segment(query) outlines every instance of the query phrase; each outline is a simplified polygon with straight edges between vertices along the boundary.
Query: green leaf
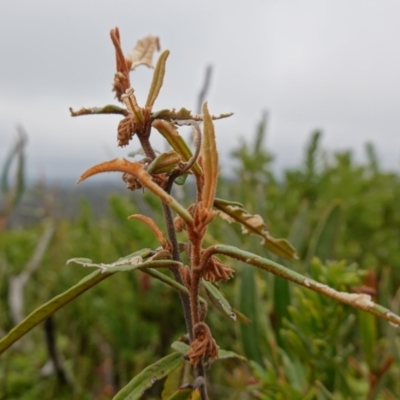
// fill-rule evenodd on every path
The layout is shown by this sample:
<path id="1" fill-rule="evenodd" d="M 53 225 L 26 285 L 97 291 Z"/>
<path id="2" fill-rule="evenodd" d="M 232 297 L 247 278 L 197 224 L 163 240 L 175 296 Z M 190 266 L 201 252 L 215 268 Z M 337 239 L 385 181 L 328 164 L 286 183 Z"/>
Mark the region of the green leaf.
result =
<path id="1" fill-rule="evenodd" d="M 176 177 L 175 182 L 176 184 L 181 186 L 184 185 L 188 176 L 188 174 L 182 174 L 184 175 L 180 175 L 177 179 Z"/>
<path id="2" fill-rule="evenodd" d="M 309 278 L 273 261 L 259 256 L 253 253 L 245 251 L 235 247 L 227 245 L 222 245 L 218 244 L 213 246 L 213 254 L 221 254 L 254 266 L 294 282 L 304 287 L 332 298 L 343 303 L 370 313 L 378 317 L 386 320 L 397 326 L 400 326 L 400 316 L 380 305 L 373 302 L 368 295 L 343 292 L 336 290 L 333 288 Z M 241 297 L 245 300 L 245 294 L 254 295 L 253 292 L 241 290 Z M 252 285 L 248 285 L 250 290 Z"/>
<path id="3" fill-rule="evenodd" d="M 327 260 L 333 260 L 335 257 L 335 251 L 338 240 L 341 223 L 342 209 L 342 202 L 339 200 L 335 200 L 320 220 L 315 230 L 315 232 L 311 240 L 306 259 L 306 265 L 309 265 L 313 257 L 318 257 L 323 263 Z"/>
<path id="4" fill-rule="evenodd" d="M 155 363 L 147 367 L 135 377 L 113 397 L 113 400 L 135 400 L 140 399 L 144 392 L 152 386 L 156 381 L 161 379 L 168 375 L 172 371 L 182 365 L 185 361 L 179 352 L 175 352 L 161 359 Z"/>
<path id="5" fill-rule="evenodd" d="M 103 280 L 111 276 L 114 272 L 131 271 L 138 269 L 156 267 L 167 267 L 171 265 L 171 260 L 163 260 L 153 261 L 149 260 L 133 265 L 128 264 L 124 265 L 120 265 L 110 268 L 107 272 L 102 273 L 98 270 L 87 276 L 75 285 L 66 291 L 52 299 L 35 310 L 24 319 L 21 323 L 16 326 L 4 337 L 0 341 L 0 354 L 37 325 L 48 317 L 83 293 Z M 147 248 L 144 253 L 139 251 L 135 254 L 145 256 L 148 252 Z"/>
<path id="6" fill-rule="evenodd" d="M 274 301 L 274 311 L 276 323 L 276 330 L 278 343 L 282 347 L 283 344 L 280 335 L 280 330 L 283 326 L 283 320 L 286 319 L 290 320 L 290 316 L 288 311 L 288 307 L 291 303 L 291 295 L 288 281 L 278 276 L 274 276 L 274 283 L 273 297 Z M 289 236 L 289 242 L 292 243 L 295 248 L 300 249 L 306 237 L 308 206 L 308 201 L 303 201 L 300 205 L 299 210 L 293 223 L 291 229 Z M 283 265 L 288 266 L 288 262 L 283 259 Z"/>
<path id="7" fill-rule="evenodd" d="M 180 284 L 173 279 L 159 271 L 155 269 L 150 268 L 146 268 L 141 271 L 159 280 L 165 284 L 175 289 L 184 293 L 189 294 L 189 290 L 185 286 Z M 199 297 L 199 301 L 205 304 L 207 304 L 206 300 L 200 296 Z"/>
<path id="8" fill-rule="evenodd" d="M 111 104 L 101 107 L 83 108 L 77 111 L 75 111 L 71 108 L 69 108 L 72 117 L 85 115 L 98 114 L 118 114 L 126 116 L 128 115 L 128 111 L 126 109 L 116 105 Z"/>
<path id="9" fill-rule="evenodd" d="M 153 160 L 147 168 L 147 172 L 150 174 L 158 174 L 166 172 L 170 172 L 178 165 L 181 160 L 181 158 L 179 154 L 172 150 L 161 154 Z"/>
<path id="10" fill-rule="evenodd" d="M 192 153 L 189 147 L 179 133 L 173 124 L 163 120 L 157 119 L 152 124 L 153 127 L 158 130 L 161 134 L 167 141 L 172 148 L 181 156 L 183 161 L 188 161 L 192 158 Z M 191 169 L 193 173 L 199 176 L 203 175 L 203 171 L 197 162 L 196 162 Z"/>
<path id="11" fill-rule="evenodd" d="M 375 350 L 377 347 L 377 329 L 376 318 L 370 314 L 359 311 L 358 314 L 358 319 L 360 330 L 361 337 L 361 341 L 365 356 L 370 372 L 375 371 L 377 364 Z"/>
<path id="12" fill-rule="evenodd" d="M 203 280 L 202 281 L 202 282 L 210 296 L 216 301 L 217 301 L 224 313 L 229 317 L 234 320 L 236 320 L 236 315 L 228 301 L 226 299 L 216 286 L 215 286 L 210 282 Z"/>
<path id="13" fill-rule="evenodd" d="M 46 319 L 55 312 L 86 291 L 111 275 L 112 274 L 101 274 L 100 270 L 98 270 L 89 275 L 65 292 L 55 297 L 35 310 L 24 319 L 21 323 L 16 326 L 4 337 L 0 341 L 0 354 L 2 353 L 15 342 L 40 323 Z"/>
<path id="14" fill-rule="evenodd" d="M 170 400 L 200 400 L 201 396 L 200 392 L 197 388 L 195 389 L 188 388 L 184 388 L 176 391 L 172 396 L 167 399 Z"/>
<path id="15" fill-rule="evenodd" d="M 261 216 L 257 214 L 253 215 L 248 212 L 244 209 L 242 204 L 221 199 L 216 198 L 214 201 L 214 207 L 223 212 L 226 216 L 242 225 L 242 233 L 247 234 L 255 234 L 262 237 L 262 245 L 274 254 L 287 259 L 296 259 L 298 258 L 295 250 L 286 239 L 274 239 L 266 229 L 266 225 Z"/>
<path id="16" fill-rule="evenodd" d="M 189 362 L 186 359 L 183 364 L 179 367 L 169 373 L 165 381 L 161 397 L 161 400 L 167 400 L 177 392 L 183 385 L 185 383 L 192 381 L 192 378 L 190 372 L 192 368 Z"/>
<path id="17" fill-rule="evenodd" d="M 222 359 L 220 360 L 235 358 L 246 362 L 248 361 L 247 358 L 232 351 L 222 350 L 224 349 L 219 349 L 218 354 L 218 359 Z"/>
<path id="18" fill-rule="evenodd" d="M 175 341 L 171 344 L 171 348 L 176 351 L 182 354 L 182 355 L 186 355 L 189 350 L 190 346 L 187 344 L 183 342 L 179 341 Z"/>
<path id="19" fill-rule="evenodd" d="M 239 309 L 252 321 L 251 325 L 240 324 L 241 340 L 244 352 L 247 358 L 256 362 L 261 365 L 263 365 L 262 357 L 258 342 L 260 339 L 258 323 L 256 288 L 254 273 L 254 269 L 244 268 L 242 271 L 240 279 L 240 286 Z"/>

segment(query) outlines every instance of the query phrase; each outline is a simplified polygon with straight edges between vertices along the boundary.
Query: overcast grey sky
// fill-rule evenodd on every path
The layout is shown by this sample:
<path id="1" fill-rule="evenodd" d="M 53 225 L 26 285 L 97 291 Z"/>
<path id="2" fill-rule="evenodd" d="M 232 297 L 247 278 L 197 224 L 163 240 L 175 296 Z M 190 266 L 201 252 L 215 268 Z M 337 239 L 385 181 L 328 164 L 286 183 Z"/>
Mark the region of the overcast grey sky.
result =
<path id="1" fill-rule="evenodd" d="M 94 163 L 125 155 L 130 150 L 116 148 L 116 128 L 119 116 L 92 116 L 73 118 L 69 116 L 68 107 L 99 106 L 114 102 L 111 85 L 115 69 L 114 52 L 109 35 L 110 28 L 119 26 L 125 51 L 129 51 L 140 37 L 149 34 L 160 36 L 162 49 L 171 49 L 164 86 L 155 108 L 195 107 L 197 94 L 201 86 L 206 65 L 213 64 L 214 74 L 208 98 L 210 110 L 214 113 L 233 111 L 235 115 L 216 124 L 222 160 L 237 143 L 239 136 L 252 135 L 263 108 L 269 111 L 268 146 L 277 156 L 278 165 L 296 165 L 301 159 L 304 145 L 312 130 L 319 128 L 324 132 L 323 145 L 330 149 L 353 147 L 361 155 L 365 141 L 372 141 L 376 144 L 384 166 L 398 169 L 400 158 L 399 134 L 400 126 L 400 1 L 396 0 L 217 0 L 187 1 L 124 0 L 12 1 L 0 0 L 0 163 L 15 136 L 15 125 L 21 122 L 29 134 L 29 175 L 34 178 L 44 172 L 48 178 L 78 177 L 81 172 Z M 131 74 L 131 80 L 140 101 L 145 99 L 152 72 L 144 66 Z"/>

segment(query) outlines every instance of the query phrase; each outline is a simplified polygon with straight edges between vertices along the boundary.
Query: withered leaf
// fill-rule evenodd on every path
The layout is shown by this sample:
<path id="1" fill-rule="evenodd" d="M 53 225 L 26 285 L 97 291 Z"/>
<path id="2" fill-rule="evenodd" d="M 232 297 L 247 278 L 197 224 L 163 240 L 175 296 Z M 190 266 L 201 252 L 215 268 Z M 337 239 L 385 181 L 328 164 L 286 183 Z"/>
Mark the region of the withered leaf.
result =
<path id="1" fill-rule="evenodd" d="M 153 232 L 157 239 L 157 240 L 164 249 L 169 247 L 167 246 L 169 246 L 168 242 L 163 233 L 158 227 L 157 225 L 152 218 L 146 216 L 141 214 L 133 214 L 128 217 L 128 219 L 137 219 L 145 223 Z"/>
<path id="2" fill-rule="evenodd" d="M 144 187 L 148 189 L 161 199 L 166 204 L 167 204 L 187 222 L 192 223 L 193 219 L 186 209 L 154 182 L 151 175 L 147 172 L 142 164 L 135 162 L 131 162 L 122 158 L 118 158 L 113 160 L 96 165 L 90 168 L 82 174 L 77 183 L 79 183 L 88 178 L 99 173 L 108 172 L 120 172 L 130 174 L 136 178 L 140 183 Z"/>
<path id="3" fill-rule="evenodd" d="M 262 245 L 275 254 L 286 259 L 297 259 L 298 257 L 294 248 L 287 240 L 282 238 L 276 239 L 270 235 L 270 234 L 266 229 L 266 225 L 261 216 L 257 214 L 253 215 L 249 213 L 244 209 L 242 204 L 236 202 L 232 202 L 220 199 L 214 199 L 214 207 L 221 211 L 226 215 L 227 215 L 235 221 L 242 225 L 242 232 L 245 234 L 255 234 L 262 237 Z"/>
<path id="4" fill-rule="evenodd" d="M 159 38 L 155 36 L 149 35 L 138 41 L 136 45 L 130 53 L 125 58 L 131 62 L 130 70 L 134 70 L 138 65 L 145 65 L 149 67 L 149 68 L 153 68 L 152 60 L 154 52 L 160 50 Z"/>

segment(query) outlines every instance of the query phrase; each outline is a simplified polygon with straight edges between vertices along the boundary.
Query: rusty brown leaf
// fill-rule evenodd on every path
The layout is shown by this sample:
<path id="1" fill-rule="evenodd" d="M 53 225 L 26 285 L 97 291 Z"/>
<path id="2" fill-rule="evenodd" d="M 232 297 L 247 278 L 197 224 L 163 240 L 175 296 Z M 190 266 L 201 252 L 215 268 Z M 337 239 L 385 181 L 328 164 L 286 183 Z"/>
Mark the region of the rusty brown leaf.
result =
<path id="1" fill-rule="evenodd" d="M 130 174 L 136 178 L 144 187 L 148 189 L 161 199 L 164 203 L 169 205 L 175 211 L 187 222 L 192 223 L 193 219 L 186 209 L 152 180 L 152 176 L 147 173 L 142 163 L 132 162 L 122 158 L 118 158 L 113 160 L 96 165 L 90 168 L 82 174 L 77 183 L 79 183 L 88 178 L 99 173 L 108 172 L 121 172 Z"/>

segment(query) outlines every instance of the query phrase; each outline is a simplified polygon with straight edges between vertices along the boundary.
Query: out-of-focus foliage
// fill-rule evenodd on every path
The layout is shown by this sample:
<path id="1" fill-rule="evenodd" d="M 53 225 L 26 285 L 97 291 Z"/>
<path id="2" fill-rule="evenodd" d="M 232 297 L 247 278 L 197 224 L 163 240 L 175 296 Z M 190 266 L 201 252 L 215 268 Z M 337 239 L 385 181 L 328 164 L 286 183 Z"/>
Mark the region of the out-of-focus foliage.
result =
<path id="1" fill-rule="evenodd" d="M 372 399 L 388 400 L 400 398 L 400 337 L 395 328 L 373 317 L 303 288 L 296 288 L 284 280 L 229 260 L 229 265 L 235 269 L 236 279 L 219 286 L 239 318 L 234 322 L 204 293 L 210 305 L 209 324 L 220 347 L 247 356 L 249 363 L 233 359 L 221 360 L 210 369 L 210 398 L 231 399 Z M 315 131 L 306 147 L 304 161 L 299 167 L 277 175 L 272 168 L 273 156 L 265 149 L 266 119 L 264 115 L 253 140 L 243 141 L 233 155 L 236 161 L 235 175 L 228 179 L 220 178 L 220 197 L 240 201 L 251 214 L 260 214 L 277 237 L 286 237 L 297 248 L 300 261 L 282 263 L 338 290 L 371 292 L 379 303 L 399 312 L 400 258 L 400 174 L 381 170 L 372 144 L 366 147 L 367 162 L 356 162 L 351 152 L 328 153 L 321 148 L 322 133 Z M 112 276 L 52 316 L 53 324 L 38 327 L 0 357 L 0 399 L 109 399 L 143 369 L 168 353 L 170 344 L 186 331 L 177 294 L 141 272 Z M 54 296 L 69 288 L 90 272 L 73 265 L 65 266 L 66 259 L 82 256 L 98 261 L 110 262 L 144 247 L 158 247 L 146 226 L 125 219 L 145 206 L 157 222 L 163 221 L 153 197 L 145 196 L 146 202 L 137 203 L 135 198 L 112 196 L 110 200 L 110 216 L 94 217 L 88 204 L 83 201 L 79 217 L 73 220 L 63 219 L 55 222 L 55 232 L 39 267 L 31 276 L 25 287 L 23 308 L 25 315 Z M 48 221 L 44 219 L 35 225 L 0 231 L 0 337 L 14 326 L 9 300 L 10 278 L 21 273 L 29 262 Z M 216 219 L 205 239 L 210 243 L 225 242 L 273 259 L 257 237 L 240 235 L 240 226 Z M 54 368 L 54 358 L 48 350 L 49 332 L 54 334 L 59 366 Z M 161 397 L 163 382 L 158 382 L 142 398 L 156 399 Z"/>

